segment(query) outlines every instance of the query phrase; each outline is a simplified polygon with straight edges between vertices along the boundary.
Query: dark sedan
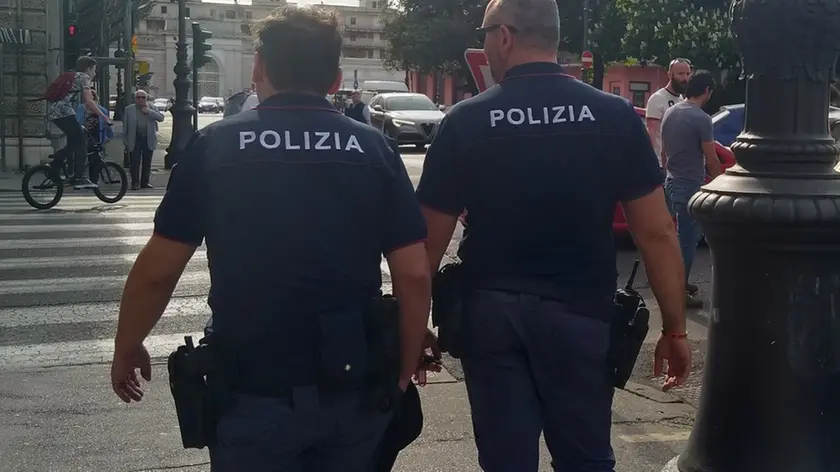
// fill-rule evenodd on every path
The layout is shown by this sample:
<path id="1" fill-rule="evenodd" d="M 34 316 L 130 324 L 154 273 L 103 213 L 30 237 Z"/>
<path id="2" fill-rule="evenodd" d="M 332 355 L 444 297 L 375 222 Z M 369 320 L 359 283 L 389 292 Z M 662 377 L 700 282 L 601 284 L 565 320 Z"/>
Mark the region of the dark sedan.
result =
<path id="1" fill-rule="evenodd" d="M 426 95 L 417 93 L 382 93 L 373 97 L 369 104 L 370 108 L 372 125 L 401 144 L 413 144 L 419 149 L 423 149 L 433 138 L 439 124 L 445 115 Z"/>

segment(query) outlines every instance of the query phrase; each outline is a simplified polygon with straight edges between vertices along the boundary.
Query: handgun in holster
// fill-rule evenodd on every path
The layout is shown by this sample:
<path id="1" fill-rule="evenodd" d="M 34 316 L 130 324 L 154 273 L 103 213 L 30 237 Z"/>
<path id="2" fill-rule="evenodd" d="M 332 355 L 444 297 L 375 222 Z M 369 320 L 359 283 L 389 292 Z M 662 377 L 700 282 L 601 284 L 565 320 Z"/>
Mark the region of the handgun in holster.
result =
<path id="1" fill-rule="evenodd" d="M 631 274 L 625 287 L 616 291 L 613 303 L 614 311 L 611 323 L 610 347 L 608 353 L 608 364 L 613 375 L 613 383 L 616 388 L 624 388 L 632 373 L 635 364 L 649 329 L 650 313 L 643 298 L 633 287 L 634 280 L 641 262 L 636 259 Z"/>
<path id="2" fill-rule="evenodd" d="M 194 345 L 192 337 L 186 336 L 184 345 L 178 347 L 168 358 L 168 366 L 170 390 L 174 401 L 184 448 L 195 448 L 200 449 L 214 444 L 216 437 L 215 432 L 219 414 L 211 378 L 217 367 L 212 345 L 207 338 L 202 339 L 198 346 Z"/>
<path id="3" fill-rule="evenodd" d="M 399 308 L 396 298 L 391 294 L 380 294 L 374 301 L 365 316 L 365 325 L 368 354 L 368 363 L 365 375 L 365 399 L 363 403 L 363 410 L 370 412 L 377 411 L 381 412 L 399 410 L 402 393 L 398 388 L 401 365 L 400 359 Z"/>
<path id="4" fill-rule="evenodd" d="M 461 262 L 445 264 L 437 273 L 432 280 L 432 321 L 434 326 L 438 328 L 438 344 L 442 352 L 448 352 L 451 357 L 460 358 L 463 354 L 463 319 L 464 297 L 464 270 Z"/>

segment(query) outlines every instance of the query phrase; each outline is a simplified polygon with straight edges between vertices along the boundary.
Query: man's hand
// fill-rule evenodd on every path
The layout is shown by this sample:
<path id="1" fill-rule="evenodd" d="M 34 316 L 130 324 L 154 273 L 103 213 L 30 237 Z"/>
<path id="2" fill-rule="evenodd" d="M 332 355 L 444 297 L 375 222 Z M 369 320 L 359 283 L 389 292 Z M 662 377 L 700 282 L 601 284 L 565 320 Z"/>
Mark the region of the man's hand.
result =
<path id="1" fill-rule="evenodd" d="M 663 391 L 667 391 L 684 383 L 690 373 L 692 365 L 690 345 L 685 337 L 680 338 L 661 335 L 657 342 L 654 354 L 654 376 L 657 378 L 663 375 L 663 371 L 666 377 L 662 387 Z M 667 361 L 667 370 L 665 370 L 665 361 Z"/>
<path id="2" fill-rule="evenodd" d="M 116 351 L 112 362 L 111 377 L 112 387 L 117 396 L 125 402 L 140 401 L 144 394 L 137 374 L 136 369 L 140 369 L 140 374 L 147 382 L 151 380 L 151 364 L 150 355 L 145 346 L 141 345 L 135 349 L 121 353 Z"/>
<path id="3" fill-rule="evenodd" d="M 437 336 L 428 328 L 423 343 L 423 350 L 424 356 L 419 359 L 419 363 L 416 371 L 413 377 L 414 381 L 420 386 L 425 386 L 427 383 L 427 372 L 440 372 L 442 369 L 440 362 L 442 354 L 438 344 Z"/>

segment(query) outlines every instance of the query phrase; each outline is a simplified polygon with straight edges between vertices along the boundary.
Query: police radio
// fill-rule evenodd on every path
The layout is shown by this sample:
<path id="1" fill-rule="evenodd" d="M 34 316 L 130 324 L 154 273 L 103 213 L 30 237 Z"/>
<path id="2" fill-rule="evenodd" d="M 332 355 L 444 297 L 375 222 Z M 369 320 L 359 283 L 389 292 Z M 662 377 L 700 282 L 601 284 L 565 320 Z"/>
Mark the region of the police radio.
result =
<path id="1" fill-rule="evenodd" d="M 616 388 L 623 389 L 630 377 L 643 344 L 649 330 L 649 323 L 650 313 L 643 298 L 633 287 L 634 280 L 641 262 L 636 260 L 625 287 L 617 290 L 614 297 L 614 312 L 611 325 L 610 347 L 608 353 L 608 364 L 613 375 L 613 383 Z"/>

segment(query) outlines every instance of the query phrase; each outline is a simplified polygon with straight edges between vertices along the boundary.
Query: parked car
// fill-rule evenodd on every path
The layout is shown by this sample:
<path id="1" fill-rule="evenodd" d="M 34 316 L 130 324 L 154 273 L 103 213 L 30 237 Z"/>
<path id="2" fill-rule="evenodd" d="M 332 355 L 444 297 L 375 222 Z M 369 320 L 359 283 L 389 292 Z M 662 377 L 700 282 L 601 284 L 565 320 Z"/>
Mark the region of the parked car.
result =
<path id="1" fill-rule="evenodd" d="M 158 98 L 154 100 L 153 105 L 159 112 L 165 112 L 169 110 L 173 104 L 172 99 L 164 98 Z"/>
<path id="2" fill-rule="evenodd" d="M 199 113 L 219 113 L 219 107 L 218 102 L 215 97 L 202 97 L 198 104 L 198 109 Z"/>
<path id="3" fill-rule="evenodd" d="M 419 149 L 423 149 L 426 145 L 431 143 L 439 124 L 445 115 L 426 95 L 417 93 L 382 93 L 373 97 L 369 104 L 371 111 L 371 121 L 373 126 L 379 129 L 388 136 L 396 140 L 398 144 L 413 144 Z"/>
<path id="4" fill-rule="evenodd" d="M 745 104 L 734 104 L 721 107 L 712 117 L 715 140 L 724 146 L 728 147 L 732 145 L 737 137 L 743 129 L 745 120 Z M 840 140 L 840 108 L 834 107 L 830 107 L 828 117 L 831 134 L 835 140 Z"/>

